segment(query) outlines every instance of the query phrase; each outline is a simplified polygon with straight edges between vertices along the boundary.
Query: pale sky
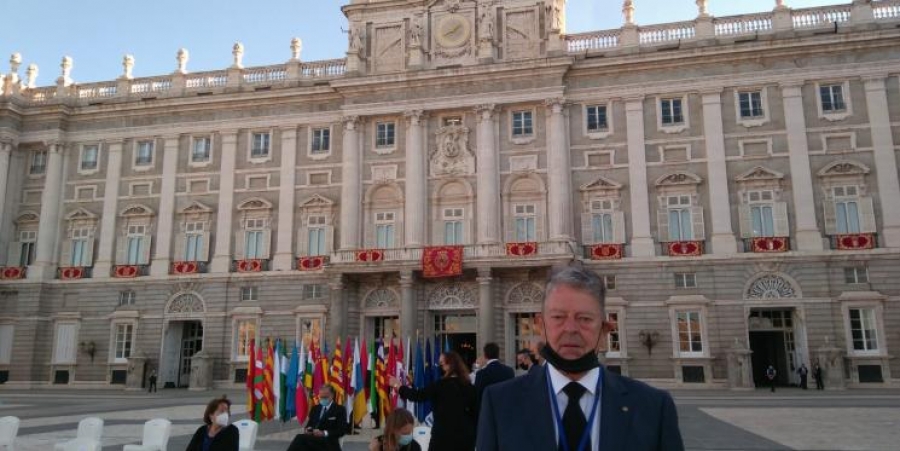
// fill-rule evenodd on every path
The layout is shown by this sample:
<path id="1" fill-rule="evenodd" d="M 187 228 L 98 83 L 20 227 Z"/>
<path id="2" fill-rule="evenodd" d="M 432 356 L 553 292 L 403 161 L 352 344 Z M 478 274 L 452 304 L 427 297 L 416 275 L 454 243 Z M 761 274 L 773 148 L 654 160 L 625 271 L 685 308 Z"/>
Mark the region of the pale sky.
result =
<path id="1" fill-rule="evenodd" d="M 122 58 L 127 53 L 135 56 L 134 77 L 169 74 L 176 69 L 175 54 L 182 46 L 190 51 L 189 71 L 225 69 L 231 62 L 231 47 L 237 40 L 245 45 L 244 66 L 256 66 L 280 63 L 290 59 L 290 40 L 299 36 L 303 41 L 302 59 L 306 61 L 341 58 L 346 48 L 346 38 L 342 31 L 347 22 L 339 8 L 349 0 L 266 0 L 246 1 L 224 0 L 156 0 L 141 2 L 130 0 L 0 0 L 0 73 L 9 72 L 8 58 L 14 52 L 20 52 L 24 60 L 18 74 L 23 77 L 28 64 L 37 63 L 39 67 L 38 86 L 52 85 L 60 72 L 60 61 L 66 54 L 74 59 L 72 78 L 77 82 L 112 80 L 122 74 Z M 569 33 L 618 28 L 622 25 L 621 0 L 567 0 L 567 25 Z M 637 22 L 644 25 L 690 20 L 697 15 L 695 0 L 634 0 Z M 775 0 L 709 0 L 709 13 L 718 16 L 767 11 L 775 7 Z M 785 0 L 786 5 L 795 8 L 845 3 L 851 0 Z"/>

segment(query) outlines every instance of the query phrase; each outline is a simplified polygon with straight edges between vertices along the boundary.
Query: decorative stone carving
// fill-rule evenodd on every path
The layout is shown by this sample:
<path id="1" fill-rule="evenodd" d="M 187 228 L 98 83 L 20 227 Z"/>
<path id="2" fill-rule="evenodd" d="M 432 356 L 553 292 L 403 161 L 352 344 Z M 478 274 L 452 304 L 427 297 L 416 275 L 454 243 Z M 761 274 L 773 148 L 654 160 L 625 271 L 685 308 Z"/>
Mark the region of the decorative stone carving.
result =
<path id="1" fill-rule="evenodd" d="M 397 178 L 397 172 L 398 168 L 397 165 L 385 165 L 383 166 L 372 166 L 372 181 L 378 184 L 395 182 Z"/>
<path id="2" fill-rule="evenodd" d="M 414 48 L 422 46 L 422 41 L 424 34 L 424 28 L 422 24 L 422 17 L 417 15 L 411 19 L 410 23 L 409 34 L 409 46 Z"/>
<path id="3" fill-rule="evenodd" d="M 25 87 L 29 89 L 34 89 L 36 86 L 36 79 L 39 73 L 39 69 L 37 64 L 31 63 L 26 70 L 26 76 Z"/>
<path id="4" fill-rule="evenodd" d="M 302 46 L 302 42 L 300 38 L 295 37 L 291 41 L 291 45 L 290 45 L 292 57 L 291 56 L 291 61 L 297 62 L 300 61 L 301 57 Z"/>
<path id="5" fill-rule="evenodd" d="M 375 308 L 379 308 L 394 307 L 398 305 L 398 300 L 396 295 L 391 290 L 384 288 L 378 288 L 369 293 L 365 300 L 364 306 L 368 309 Z"/>
<path id="6" fill-rule="evenodd" d="M 477 304 L 476 298 L 472 291 L 462 286 L 454 284 L 447 284 L 439 287 L 432 291 L 429 297 L 429 310 L 448 310 L 469 309 L 474 308 Z"/>
<path id="7" fill-rule="evenodd" d="M 551 31 L 561 31 L 563 28 L 563 24 L 562 9 L 556 0 L 549 0 L 545 5 L 545 9 L 547 13 L 547 22 Z"/>
<path id="8" fill-rule="evenodd" d="M 623 5 L 622 12 L 624 17 L 624 21 L 626 26 L 634 26 L 634 16 L 635 8 L 632 0 L 624 0 Z"/>
<path id="9" fill-rule="evenodd" d="M 758 278 L 750 285 L 745 294 L 745 299 L 771 299 L 794 298 L 798 297 L 797 291 L 792 283 L 783 277 L 772 274 L 763 276 Z"/>
<path id="10" fill-rule="evenodd" d="M 364 34 L 360 25 L 352 23 L 348 31 L 348 53 L 360 54 L 360 55 L 364 53 Z"/>
<path id="11" fill-rule="evenodd" d="M 166 314 L 172 314 L 181 315 L 199 313 L 205 313 L 205 307 L 201 299 L 194 294 L 190 293 L 185 293 L 180 295 L 179 295 L 170 302 L 168 307 L 166 310 Z"/>
<path id="12" fill-rule="evenodd" d="M 483 10 L 480 15 L 479 22 L 479 39 L 482 41 L 493 41 L 495 33 L 495 17 L 492 3 L 482 5 Z"/>
<path id="13" fill-rule="evenodd" d="M 869 173 L 870 169 L 866 166 L 858 162 L 846 160 L 841 160 L 828 165 L 819 172 L 819 177 L 859 175 L 864 175 Z"/>
<path id="14" fill-rule="evenodd" d="M 532 282 L 522 282 L 513 287 L 509 292 L 507 296 L 507 304 L 541 304 L 544 299 L 544 290 L 538 285 Z"/>
<path id="15" fill-rule="evenodd" d="M 698 185 L 702 182 L 701 178 L 693 174 L 687 173 L 671 173 L 673 174 L 668 174 L 661 177 L 656 181 L 656 186 L 690 185 Z"/>
<path id="16" fill-rule="evenodd" d="M 123 79 L 131 79 L 133 78 L 132 74 L 135 63 L 135 60 L 133 56 L 129 54 L 126 54 L 123 59 Z"/>
<path id="17" fill-rule="evenodd" d="M 71 72 L 73 65 L 73 59 L 68 56 L 64 56 L 60 65 L 61 70 L 61 74 L 57 82 L 68 86 L 71 82 Z"/>
<path id="18" fill-rule="evenodd" d="M 436 134 L 437 148 L 432 151 L 430 157 L 431 176 L 446 175 L 456 175 L 473 174 L 475 170 L 475 155 L 468 146 L 469 128 L 459 125 L 450 125 L 439 128 Z"/>
<path id="19" fill-rule="evenodd" d="M 187 72 L 186 68 L 189 58 L 189 53 L 187 49 L 181 47 L 178 51 L 176 58 L 178 64 L 176 72 L 183 74 Z"/>
<path id="20" fill-rule="evenodd" d="M 233 61 L 232 68 L 239 69 L 243 68 L 242 60 L 244 53 L 244 47 L 242 43 L 236 42 L 233 46 L 232 55 L 233 53 Z"/>

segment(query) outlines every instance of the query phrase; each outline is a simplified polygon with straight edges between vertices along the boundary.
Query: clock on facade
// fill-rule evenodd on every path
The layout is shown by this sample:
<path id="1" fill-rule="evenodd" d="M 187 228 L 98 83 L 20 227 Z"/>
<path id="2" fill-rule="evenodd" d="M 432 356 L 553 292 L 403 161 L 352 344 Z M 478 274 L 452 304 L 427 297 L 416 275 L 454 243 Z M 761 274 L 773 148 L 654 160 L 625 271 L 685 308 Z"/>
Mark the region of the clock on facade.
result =
<path id="1" fill-rule="evenodd" d="M 438 22 L 436 40 L 442 47 L 449 48 L 459 47 L 466 43 L 469 39 L 471 34 L 471 24 L 466 18 L 458 14 L 453 14 L 442 17 Z"/>

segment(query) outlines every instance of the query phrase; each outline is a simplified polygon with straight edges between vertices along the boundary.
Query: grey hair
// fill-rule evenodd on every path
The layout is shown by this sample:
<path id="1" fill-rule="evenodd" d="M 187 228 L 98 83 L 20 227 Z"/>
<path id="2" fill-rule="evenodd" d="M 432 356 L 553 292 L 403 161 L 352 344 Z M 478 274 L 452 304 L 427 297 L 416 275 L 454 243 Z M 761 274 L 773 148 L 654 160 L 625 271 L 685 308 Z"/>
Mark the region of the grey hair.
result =
<path id="1" fill-rule="evenodd" d="M 590 295 L 598 301 L 601 311 L 605 311 L 605 298 L 606 290 L 604 280 L 594 272 L 582 267 L 569 266 L 552 273 L 551 274 L 545 288 L 545 301 L 549 298 L 553 291 L 560 286 L 565 286 L 582 291 Z"/>

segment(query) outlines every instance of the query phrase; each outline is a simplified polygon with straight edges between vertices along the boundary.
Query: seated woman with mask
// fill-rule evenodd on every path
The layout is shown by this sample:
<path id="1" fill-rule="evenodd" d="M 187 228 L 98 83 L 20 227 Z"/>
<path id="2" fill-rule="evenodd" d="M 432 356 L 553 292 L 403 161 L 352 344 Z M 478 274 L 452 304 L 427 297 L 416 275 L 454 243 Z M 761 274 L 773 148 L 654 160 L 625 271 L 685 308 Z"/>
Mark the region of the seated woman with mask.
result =
<path id="1" fill-rule="evenodd" d="M 386 417 L 384 434 L 372 439 L 369 446 L 369 451 L 421 451 L 420 445 L 413 440 L 413 436 L 414 418 L 410 412 L 406 410 L 397 408 Z"/>
<path id="2" fill-rule="evenodd" d="M 236 426 L 230 424 L 230 411 L 231 401 L 223 396 L 211 401 L 206 407 L 203 418 L 205 424 L 196 431 L 185 451 L 239 451 L 239 432 Z"/>

